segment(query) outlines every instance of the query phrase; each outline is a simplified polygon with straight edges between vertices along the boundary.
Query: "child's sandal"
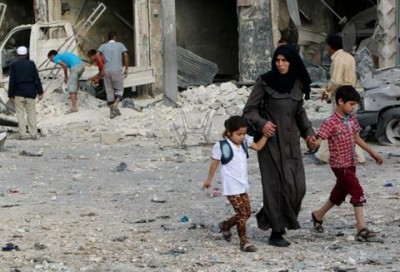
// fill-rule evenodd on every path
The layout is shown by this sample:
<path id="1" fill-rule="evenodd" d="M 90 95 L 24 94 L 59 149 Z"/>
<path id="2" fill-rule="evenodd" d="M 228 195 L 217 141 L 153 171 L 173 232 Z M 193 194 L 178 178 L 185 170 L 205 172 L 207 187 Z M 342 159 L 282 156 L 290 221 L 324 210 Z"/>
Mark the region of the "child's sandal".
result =
<path id="1" fill-rule="evenodd" d="M 240 250 L 244 252 L 256 252 L 258 250 L 256 246 L 255 248 L 255 246 L 248 243 L 244 244 L 240 244 Z"/>
<path id="2" fill-rule="evenodd" d="M 319 220 L 315 217 L 314 213 L 311 213 L 313 224 L 314 230 L 319 233 L 323 233 L 324 231 L 324 229 L 322 225 L 323 224 L 323 220 Z"/>
<path id="3" fill-rule="evenodd" d="M 367 242 L 371 241 L 368 239 L 375 238 L 377 235 L 377 233 L 369 230 L 368 228 L 364 228 L 358 232 L 356 236 L 356 240 L 362 242 Z"/>

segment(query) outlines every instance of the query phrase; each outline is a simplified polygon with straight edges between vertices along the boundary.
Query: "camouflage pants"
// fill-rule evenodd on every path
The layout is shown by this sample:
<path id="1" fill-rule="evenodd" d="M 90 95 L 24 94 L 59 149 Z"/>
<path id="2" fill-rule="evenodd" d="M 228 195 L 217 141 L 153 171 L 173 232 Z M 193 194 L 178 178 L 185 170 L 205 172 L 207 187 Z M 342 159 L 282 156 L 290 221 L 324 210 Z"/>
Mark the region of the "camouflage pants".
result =
<path id="1" fill-rule="evenodd" d="M 230 230 L 233 226 L 237 226 L 238 235 L 240 239 L 240 243 L 244 245 L 247 241 L 246 232 L 246 223 L 251 214 L 251 210 L 250 201 L 249 197 L 247 193 L 242 193 L 244 194 L 227 196 L 229 201 L 233 207 L 236 213 L 234 216 L 223 222 L 223 230 Z"/>

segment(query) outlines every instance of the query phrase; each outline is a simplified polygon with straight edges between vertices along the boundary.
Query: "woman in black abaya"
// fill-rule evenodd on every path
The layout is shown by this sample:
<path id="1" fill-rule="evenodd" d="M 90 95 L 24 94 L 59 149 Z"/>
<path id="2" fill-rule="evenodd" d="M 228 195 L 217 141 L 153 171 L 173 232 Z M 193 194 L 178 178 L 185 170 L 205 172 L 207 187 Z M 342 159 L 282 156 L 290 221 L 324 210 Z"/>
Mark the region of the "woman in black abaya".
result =
<path id="1" fill-rule="evenodd" d="M 244 116 L 251 120 L 260 134 L 264 133 L 271 137 L 264 149 L 258 152 L 258 158 L 262 181 L 263 193 L 263 207 L 257 214 L 258 228 L 265 230 L 271 229 L 271 235 L 268 241 L 270 245 L 282 247 L 291 245 L 283 236 L 287 229 L 296 229 L 300 228 L 297 218 L 301 207 L 302 200 L 306 191 L 305 176 L 300 147 L 300 137 L 304 138 L 308 144 L 315 139 L 312 126 L 303 107 L 303 97 L 309 100 L 310 88 L 310 78 L 296 50 L 291 45 L 281 45 L 275 50 L 272 62 L 272 69 L 258 78 L 243 111 Z M 262 110 L 259 105 L 264 105 Z"/>

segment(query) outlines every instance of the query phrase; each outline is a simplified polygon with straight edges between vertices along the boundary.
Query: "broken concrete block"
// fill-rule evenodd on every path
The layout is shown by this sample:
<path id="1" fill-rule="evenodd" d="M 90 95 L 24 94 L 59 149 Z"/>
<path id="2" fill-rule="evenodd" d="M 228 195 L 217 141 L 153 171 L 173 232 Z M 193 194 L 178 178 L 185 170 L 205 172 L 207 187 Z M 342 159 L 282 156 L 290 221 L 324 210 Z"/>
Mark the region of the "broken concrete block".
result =
<path id="1" fill-rule="evenodd" d="M 209 104 L 210 98 L 210 94 L 204 93 L 199 93 L 197 97 L 197 104 Z"/>
<path id="2" fill-rule="evenodd" d="M 221 83 L 220 87 L 220 91 L 223 93 L 224 92 L 230 92 L 235 91 L 237 90 L 237 86 L 231 82 L 224 82 L 226 83 Z"/>
<path id="3" fill-rule="evenodd" d="M 102 132 L 100 136 L 100 140 L 101 144 L 110 145 L 115 143 L 124 138 L 124 134 L 123 134 L 119 132 Z"/>
<path id="4" fill-rule="evenodd" d="M 210 108 L 216 110 L 220 108 L 222 106 L 217 102 L 213 102 L 215 103 L 210 104 Z"/>
<path id="5" fill-rule="evenodd" d="M 234 115 L 241 115 L 242 108 L 240 108 L 236 106 L 230 106 L 232 107 L 227 107 L 226 110 L 227 114 L 231 116 Z"/>
<path id="6" fill-rule="evenodd" d="M 1 132 L 0 135 L 0 151 L 3 150 L 4 150 L 4 146 L 7 136 L 7 132 Z"/>
<path id="7" fill-rule="evenodd" d="M 219 92 L 219 88 L 218 86 L 214 84 L 211 84 L 206 87 L 207 91 L 207 92 L 212 93 L 218 92 L 219 94 L 220 90 Z"/>
<path id="8" fill-rule="evenodd" d="M 246 88 L 242 88 L 244 87 L 237 89 L 236 93 L 239 95 L 247 96 L 246 97 L 247 100 L 247 97 L 250 93 L 248 89 Z"/>
<path id="9" fill-rule="evenodd" d="M 217 110 L 216 114 L 219 115 L 226 115 L 226 112 L 224 108 L 222 107 L 221 107 Z"/>
<path id="10" fill-rule="evenodd" d="M 86 132 L 84 131 L 89 131 L 89 130 L 91 127 L 90 123 L 86 123 L 86 122 L 84 123 L 77 123 L 69 124 L 67 127 L 67 129 L 71 132 L 79 133 L 80 134 Z"/>

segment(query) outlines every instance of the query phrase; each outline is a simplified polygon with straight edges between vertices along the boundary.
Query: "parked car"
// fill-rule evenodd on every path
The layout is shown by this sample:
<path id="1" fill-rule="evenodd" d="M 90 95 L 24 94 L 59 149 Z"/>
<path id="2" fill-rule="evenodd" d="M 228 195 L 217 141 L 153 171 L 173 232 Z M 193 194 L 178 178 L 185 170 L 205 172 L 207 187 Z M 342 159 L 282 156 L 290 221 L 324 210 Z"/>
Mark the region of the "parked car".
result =
<path id="1" fill-rule="evenodd" d="M 400 67 L 394 67 L 374 71 L 372 78 L 371 77 L 363 82 L 364 91 L 361 95 L 361 100 L 359 108 L 356 113 L 356 116 L 362 128 L 361 135 L 364 139 L 374 136 L 379 143 L 383 145 L 400 145 Z"/>

